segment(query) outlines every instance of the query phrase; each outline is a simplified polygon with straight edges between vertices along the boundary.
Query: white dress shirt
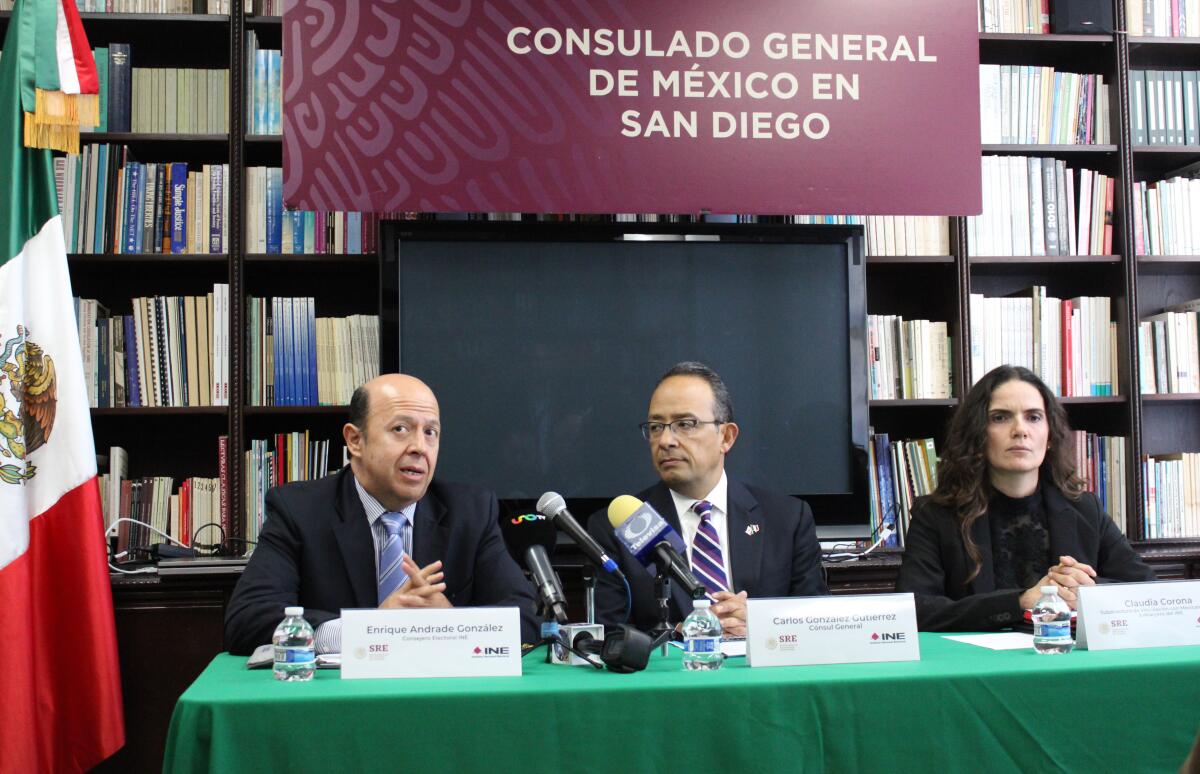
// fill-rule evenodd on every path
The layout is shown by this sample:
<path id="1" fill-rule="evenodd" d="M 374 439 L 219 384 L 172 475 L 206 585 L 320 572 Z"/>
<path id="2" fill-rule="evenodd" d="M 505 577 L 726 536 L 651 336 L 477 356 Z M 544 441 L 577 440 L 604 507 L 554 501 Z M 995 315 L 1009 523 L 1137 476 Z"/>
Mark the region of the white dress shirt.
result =
<path id="1" fill-rule="evenodd" d="M 710 516 L 710 520 L 719 537 L 726 576 L 729 580 L 730 590 L 736 592 L 734 587 L 728 536 L 728 482 L 726 474 L 723 470 L 720 479 L 710 492 L 702 499 L 708 501 L 713 507 Z M 692 544 L 699 527 L 700 517 L 692 508 L 699 500 L 685 496 L 670 490 L 680 522 L 682 535 L 686 548 L 689 566 L 692 560 Z"/>
<path id="2" fill-rule="evenodd" d="M 354 482 L 370 526 L 374 546 L 375 576 L 378 577 L 379 558 L 381 546 L 385 543 L 388 537 L 387 530 L 380 517 L 388 510 L 365 490 L 355 477 Z M 315 631 L 315 646 L 317 654 L 341 652 L 341 631 L 342 623 L 340 617 L 321 624 Z M 410 526 L 406 533 L 404 553 L 411 557 L 416 502 L 398 512 L 408 520 Z"/>

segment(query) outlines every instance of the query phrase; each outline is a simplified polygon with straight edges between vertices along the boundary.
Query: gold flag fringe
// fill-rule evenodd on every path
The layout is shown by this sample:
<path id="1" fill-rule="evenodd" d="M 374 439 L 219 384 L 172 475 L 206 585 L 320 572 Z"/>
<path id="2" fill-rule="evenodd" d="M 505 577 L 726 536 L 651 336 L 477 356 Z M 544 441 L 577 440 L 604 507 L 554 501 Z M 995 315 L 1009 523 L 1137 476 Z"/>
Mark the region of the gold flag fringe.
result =
<path id="1" fill-rule="evenodd" d="M 35 114 L 24 113 L 24 145 L 29 148 L 39 148 L 55 150 L 77 155 L 80 151 L 80 134 L 78 126 L 62 124 L 38 124 Z"/>
<path id="2" fill-rule="evenodd" d="M 25 113 L 24 144 L 32 148 L 45 148 L 78 154 L 80 145 L 80 126 L 91 128 L 99 124 L 99 100 L 96 94 L 67 95 L 59 91 L 50 91 L 37 88 L 34 113 Z"/>

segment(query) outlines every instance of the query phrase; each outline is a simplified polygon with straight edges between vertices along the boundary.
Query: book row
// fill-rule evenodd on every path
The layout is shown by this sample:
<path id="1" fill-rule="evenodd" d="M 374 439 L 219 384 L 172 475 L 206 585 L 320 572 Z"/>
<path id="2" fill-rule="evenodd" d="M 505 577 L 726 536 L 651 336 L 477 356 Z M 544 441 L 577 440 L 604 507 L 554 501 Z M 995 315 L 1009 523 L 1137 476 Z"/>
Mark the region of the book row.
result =
<path id="1" fill-rule="evenodd" d="M 867 254 L 874 256 L 944 256 L 950 254 L 950 219 L 946 216 L 788 215 L 767 215 L 706 213 L 698 216 L 654 213 L 581 214 L 573 213 L 520 213 L 498 212 L 418 213 L 395 212 L 383 215 L 387 220 L 452 221 L 618 223 L 769 223 L 799 225 L 863 225 L 865 231 Z"/>
<path id="2" fill-rule="evenodd" d="M 1200 145 L 1200 113 L 1197 108 L 1198 72 L 1194 70 L 1180 71 L 1150 70 L 1132 70 L 1130 74 L 1130 115 L 1132 142 L 1136 145 Z"/>
<path id="3" fill-rule="evenodd" d="M 1181 177 L 1175 177 L 1156 182 L 1138 181 L 1134 186 L 1134 249 L 1136 255 L 1194 255 L 1200 253 L 1200 180 Z"/>
<path id="4" fill-rule="evenodd" d="M 330 467 L 330 440 L 313 441 L 307 430 L 302 432 L 280 433 L 269 439 L 252 440 L 249 449 L 244 453 L 245 509 L 246 539 L 251 550 L 260 533 L 265 516 L 265 496 L 271 487 L 291 482 L 319 479 L 349 463 L 348 451 L 342 445 L 340 465 L 335 457 L 335 467 Z"/>
<path id="5" fill-rule="evenodd" d="M 878 536 L 886 527 L 893 533 L 883 544 L 887 546 L 903 546 L 909 525 L 912 505 L 917 497 L 931 494 L 937 486 L 937 473 L 938 459 L 933 438 L 902 441 L 891 441 L 888 434 L 872 433 L 868 445 L 870 484 L 870 515 L 873 534 Z"/>
<path id="6" fill-rule="evenodd" d="M 1085 481 L 1085 490 L 1094 493 L 1105 512 L 1111 517 L 1123 534 L 1128 535 L 1127 526 L 1126 438 L 1122 436 L 1102 436 L 1082 431 L 1072 431 L 1072 439 L 1074 443 L 1076 473 Z"/>
<path id="7" fill-rule="evenodd" d="M 1112 252 L 1115 179 L 1093 170 L 1068 168 L 1061 159 L 1016 156 L 982 156 L 983 214 L 967 218 L 969 253 L 974 256 L 1003 256 L 1108 255 Z"/>
<path id="8" fill-rule="evenodd" d="M 1111 142 L 1108 125 L 1109 89 L 1102 75 L 1057 71 L 1051 67 L 980 64 L 981 143 L 986 144 L 1106 144 Z"/>
<path id="9" fill-rule="evenodd" d="M 1049 0 L 980 0 L 977 4 L 979 32 L 988 33 L 1035 34 L 1050 33 Z"/>
<path id="10" fill-rule="evenodd" d="M 106 526 L 110 527 L 117 518 L 129 520 L 117 523 L 117 561 L 150 560 L 149 548 L 154 544 L 168 542 L 163 534 L 188 546 L 214 547 L 222 542 L 223 533 L 220 529 L 220 490 L 218 478 L 185 478 L 177 491 L 172 492 L 174 481 L 171 477 L 156 476 L 115 480 L 118 494 L 115 507 L 105 503 Z M 113 487 L 114 481 L 107 473 L 101 476 L 101 488 Z"/>
<path id="11" fill-rule="evenodd" d="M 1200 0 L 1125 0 L 1126 30 L 1130 36 L 1200 37 Z M 1050 0 L 978 0 L 978 30 L 987 33 L 1036 34 L 1050 34 Z"/>
<path id="12" fill-rule="evenodd" d="M 926 320 L 905 320 L 897 315 L 868 315 L 868 346 L 870 393 L 870 399 L 945 399 L 951 397 L 952 367 L 951 340 L 946 322 L 933 322 Z"/>
<path id="13" fill-rule="evenodd" d="M 195 14 L 228 15 L 230 11 L 230 0 L 75 0 L 76 6 L 80 12 L 97 13 L 177 14 Z M 12 0 L 0 0 L 0 10 L 12 10 Z"/>
<path id="14" fill-rule="evenodd" d="M 375 315 L 354 315 L 343 318 L 316 318 L 314 298 L 251 298 L 247 298 L 247 404 L 264 406 L 348 405 L 355 388 L 379 374 L 379 318 Z"/>
<path id="15" fill-rule="evenodd" d="M 75 299 L 76 312 L 90 407 L 150 407 L 217 406 L 228 405 L 229 365 L 228 284 L 216 284 L 207 296 L 161 296 L 132 298 L 132 314 L 112 316 L 104 305 L 93 299 Z"/>
<path id="16" fill-rule="evenodd" d="M 1109 396 L 1118 394 L 1116 323 L 1112 322 L 1111 298 L 1080 296 L 1064 300 L 1047 296 L 1045 286 L 1035 286 L 1008 297 L 988 298 L 980 294 L 970 294 L 970 343 L 971 377 L 973 381 L 1002 364 L 1022 366 L 1035 372 L 1057 396 Z"/>
<path id="17" fill-rule="evenodd" d="M 863 225 L 865 229 L 867 255 L 878 256 L 937 256 L 950 255 L 949 218 L 944 216 L 867 216 L 855 215 L 827 216 L 797 215 L 788 217 L 788 222 L 794 224 Z M 755 222 L 748 215 L 745 221 L 738 218 L 733 222 Z"/>
<path id="18" fill-rule="evenodd" d="M 1191 538 L 1200 537 L 1200 453 L 1179 453 L 1147 456 L 1143 457 L 1143 495 L 1145 506 L 1144 539 L 1175 538 Z"/>
<path id="19" fill-rule="evenodd" d="M 159 476 L 130 478 L 128 453 L 123 447 L 110 446 L 108 456 L 97 455 L 98 470 L 108 469 L 100 477 L 101 502 L 106 531 L 117 524 L 117 557 L 119 561 L 148 559 L 150 545 L 166 542 L 165 535 L 187 546 L 214 548 L 231 537 L 228 507 L 227 435 L 217 439 L 220 475 L 214 478 L 192 477 L 183 480 L 176 491 L 172 477 Z"/>
<path id="20" fill-rule="evenodd" d="M 245 12 L 256 16 L 281 16 L 283 11 L 283 0 L 243 0 Z"/>
<path id="21" fill-rule="evenodd" d="M 1127 24 L 1126 29 L 1130 36 L 1192 37 L 1200 37 L 1200 0 L 1126 0 L 1125 7 Z"/>
<path id="22" fill-rule="evenodd" d="M 374 252 L 378 219 L 387 214 L 368 214 L 357 212 L 314 212 L 283 209 L 282 192 L 282 169 L 277 167 L 248 167 L 246 171 L 246 250 L 250 253 L 275 254 L 360 254 Z"/>
<path id="23" fill-rule="evenodd" d="M 189 165 L 183 162 L 143 163 L 132 160 L 128 147 L 108 144 L 83 145 L 81 154 L 54 158 L 55 177 L 68 251 L 73 253 L 118 254 L 162 253 L 171 254 L 224 254 L 229 250 L 227 229 L 229 201 L 229 164 Z"/>
<path id="24" fill-rule="evenodd" d="M 245 82 L 246 132 L 254 135 L 281 134 L 281 50 L 260 49 L 256 31 L 250 30 L 245 33 L 245 60 L 246 78 Z"/>
<path id="25" fill-rule="evenodd" d="M 1185 394 L 1200 393 L 1200 305 L 1200 298 L 1186 303 L 1172 306 L 1139 322 L 1140 388 L 1142 394 Z"/>
<path id="26" fill-rule="evenodd" d="M 225 134 L 229 131 L 228 110 L 229 73 L 227 69 L 185 69 L 132 67 L 131 104 L 126 108 L 130 114 L 123 119 L 134 133 Z"/>

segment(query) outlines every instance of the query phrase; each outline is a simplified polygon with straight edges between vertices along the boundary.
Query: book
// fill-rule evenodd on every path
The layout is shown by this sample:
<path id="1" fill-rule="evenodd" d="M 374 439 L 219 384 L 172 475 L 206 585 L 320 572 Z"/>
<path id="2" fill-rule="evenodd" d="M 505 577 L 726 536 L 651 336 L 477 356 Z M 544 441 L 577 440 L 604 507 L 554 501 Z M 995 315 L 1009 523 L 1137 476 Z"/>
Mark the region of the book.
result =
<path id="1" fill-rule="evenodd" d="M 119 43 L 111 43 L 108 47 L 108 105 L 107 130 L 114 133 L 131 132 L 132 65 L 130 48 L 129 44 Z"/>

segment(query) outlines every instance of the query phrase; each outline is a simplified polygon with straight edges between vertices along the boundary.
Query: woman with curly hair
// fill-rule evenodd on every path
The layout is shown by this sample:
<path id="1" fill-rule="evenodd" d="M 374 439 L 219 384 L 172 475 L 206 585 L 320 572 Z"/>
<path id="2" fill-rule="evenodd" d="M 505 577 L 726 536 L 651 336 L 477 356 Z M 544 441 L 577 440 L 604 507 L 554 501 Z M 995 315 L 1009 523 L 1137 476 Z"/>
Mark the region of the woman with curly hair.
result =
<path id="1" fill-rule="evenodd" d="M 1058 585 L 1061 597 L 1074 608 L 1078 586 L 1105 582 L 1154 580 L 1154 574 L 1135 552 L 1076 473 L 1069 426 L 1064 409 L 1041 380 L 1026 368 L 1005 365 L 992 370 L 976 383 L 954 415 L 939 465 L 937 490 L 915 502 L 896 589 L 915 594 L 919 629 L 939 631 L 976 631 L 1010 627 L 1022 620 L 1023 610 L 1033 607 L 1043 585 Z"/>

